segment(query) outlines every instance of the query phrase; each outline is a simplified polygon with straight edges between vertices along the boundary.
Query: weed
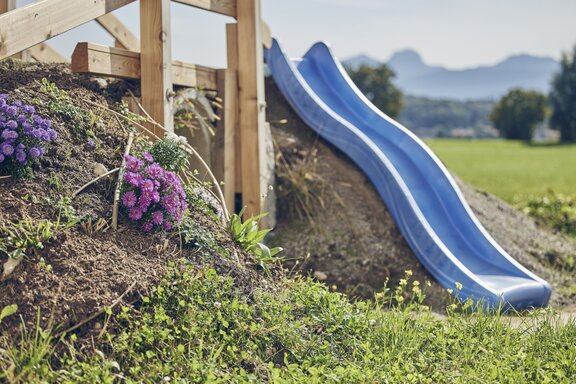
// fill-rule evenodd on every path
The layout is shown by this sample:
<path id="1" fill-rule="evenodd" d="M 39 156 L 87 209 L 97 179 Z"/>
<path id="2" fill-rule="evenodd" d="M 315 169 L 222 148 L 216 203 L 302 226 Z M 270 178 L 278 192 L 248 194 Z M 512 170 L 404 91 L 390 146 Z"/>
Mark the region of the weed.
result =
<path id="1" fill-rule="evenodd" d="M 521 201 L 517 200 L 514 205 L 528 215 L 559 232 L 570 235 L 576 236 L 576 197 L 548 191 L 546 195 L 526 199 Z"/>
<path id="2" fill-rule="evenodd" d="M 230 230 L 232 237 L 245 251 L 255 253 L 258 265 L 269 277 L 271 274 L 268 264 L 272 262 L 280 261 L 282 259 L 275 256 L 284 249 L 278 247 L 270 248 L 263 243 L 265 237 L 271 229 L 260 230 L 258 226 L 258 220 L 267 214 L 262 214 L 255 216 L 251 216 L 242 222 L 243 208 L 239 214 L 233 214 L 230 219 Z"/>

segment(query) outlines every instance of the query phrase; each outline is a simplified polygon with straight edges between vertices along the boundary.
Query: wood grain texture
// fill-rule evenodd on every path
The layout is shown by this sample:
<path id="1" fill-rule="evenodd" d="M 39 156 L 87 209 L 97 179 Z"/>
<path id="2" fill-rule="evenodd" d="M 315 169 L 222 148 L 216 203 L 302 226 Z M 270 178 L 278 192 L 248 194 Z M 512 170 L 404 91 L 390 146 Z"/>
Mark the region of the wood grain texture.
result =
<path id="1" fill-rule="evenodd" d="M 141 75 L 140 66 L 140 53 L 119 48 L 109 47 L 92 43 L 80 42 L 77 45 L 72 56 L 72 71 L 78 73 L 88 73 L 99 75 L 121 78 L 132 79 L 140 79 Z M 172 61 L 172 80 L 174 85 L 188 87 L 200 87 L 209 90 L 217 90 L 216 73 L 216 69 L 208 67 L 176 61 Z"/>
<path id="2" fill-rule="evenodd" d="M 170 0 L 140 0 L 140 35 L 141 39 L 140 60 L 142 105 L 155 121 L 162 125 L 169 131 L 174 131 L 173 122 L 172 97 L 168 98 L 172 91 L 171 48 L 170 7 Z M 157 133 L 161 133 L 158 127 L 150 126 Z"/>
<path id="3" fill-rule="evenodd" d="M 176 2 L 187 5 L 217 13 L 222 14 L 227 16 L 236 17 L 237 12 L 236 7 L 236 0 L 173 0 Z"/>
<path id="4" fill-rule="evenodd" d="M 243 205 L 247 207 L 246 212 L 248 216 L 261 213 L 262 197 L 266 192 L 262 185 L 260 178 L 262 167 L 262 154 L 261 137 L 265 121 L 265 113 L 263 63 L 263 53 L 261 37 L 260 0 L 238 0 L 237 5 L 238 78 L 239 88 L 239 123 L 242 193 Z"/>
<path id="5" fill-rule="evenodd" d="M 228 68 L 236 71 L 236 76 L 237 88 L 238 86 L 238 53 L 237 30 L 237 23 L 230 23 L 226 25 L 227 58 L 227 64 Z M 234 129 L 236 133 L 234 138 L 235 142 L 235 160 L 236 164 L 235 171 L 235 192 L 241 194 L 242 189 L 241 182 L 241 167 L 240 144 L 240 136 L 238 132 L 239 129 L 238 124 L 238 99 L 236 105 L 236 112 L 237 120 Z"/>
<path id="6" fill-rule="evenodd" d="M 135 1 L 135 0 L 41 0 L 10 12 L 0 15 L 0 60 L 45 41 L 64 32 Z"/>
<path id="7" fill-rule="evenodd" d="M 236 160 L 236 140 L 237 114 L 238 110 L 237 105 L 238 90 L 236 70 L 230 69 L 217 69 L 218 95 L 223 101 L 223 109 L 220 110 L 220 119 L 218 123 L 216 138 L 216 176 L 218 180 L 223 181 L 223 192 L 227 207 L 230 212 L 234 212 L 235 208 L 236 176 L 236 169 L 238 166 Z"/>
<path id="8" fill-rule="evenodd" d="M 111 13 L 104 15 L 97 18 L 96 21 L 98 23 L 120 44 L 119 48 L 123 48 L 129 50 L 136 51 L 140 51 L 140 42 L 138 38 L 115 16 Z"/>

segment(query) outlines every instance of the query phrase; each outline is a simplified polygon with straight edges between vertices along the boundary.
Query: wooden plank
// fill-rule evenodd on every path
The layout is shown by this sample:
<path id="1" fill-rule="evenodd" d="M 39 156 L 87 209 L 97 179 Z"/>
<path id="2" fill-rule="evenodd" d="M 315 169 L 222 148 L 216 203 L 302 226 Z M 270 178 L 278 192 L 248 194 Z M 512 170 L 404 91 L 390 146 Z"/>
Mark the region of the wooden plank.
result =
<path id="1" fill-rule="evenodd" d="M 237 10 L 236 9 L 236 0 L 174 0 L 176 2 L 187 5 L 217 13 L 222 14 L 227 16 L 236 17 Z"/>
<path id="2" fill-rule="evenodd" d="M 236 70 L 230 69 L 220 69 L 217 71 L 218 93 L 219 97 L 223 99 L 223 108 L 220 112 L 220 118 L 216 135 L 216 176 L 218 180 L 224 182 L 223 189 L 224 196 L 229 212 L 235 212 L 236 174 L 236 168 L 238 168 L 236 162 L 236 146 L 237 106 L 237 101 L 238 91 Z"/>
<path id="3" fill-rule="evenodd" d="M 45 43 L 41 43 L 32 47 L 27 50 L 33 59 L 39 62 L 46 63 L 63 63 L 69 61 L 57 51 L 47 44 Z"/>
<path id="4" fill-rule="evenodd" d="M 0 0 L 0 14 L 8 12 L 15 9 L 16 7 L 16 0 Z"/>
<path id="5" fill-rule="evenodd" d="M 237 75 L 238 63 L 238 53 L 237 30 L 237 23 L 228 23 L 226 27 L 227 55 L 227 65 L 229 69 L 235 70 Z M 241 194 L 242 189 L 241 182 L 242 178 L 241 173 L 240 138 L 240 134 L 235 134 L 235 154 L 236 158 L 235 177 L 235 192 Z M 238 102 L 236 102 L 236 112 L 237 120 L 234 128 L 235 132 L 238 132 Z M 238 78 L 236 76 L 236 82 L 238 82 Z"/>
<path id="6" fill-rule="evenodd" d="M 134 51 L 140 51 L 140 42 L 138 38 L 115 16 L 111 13 L 108 14 L 104 15 L 97 18 L 96 21 L 98 23 L 112 36 L 119 45 L 118 47 Z"/>
<path id="7" fill-rule="evenodd" d="M 262 164 L 261 143 L 261 136 L 265 121 L 265 113 L 263 63 L 263 53 L 260 29 L 261 25 L 260 0 L 240 0 L 237 4 L 238 79 L 239 85 L 239 123 L 242 193 L 243 205 L 247 206 L 246 215 L 252 215 L 260 213 L 262 206 L 262 196 L 266 193 L 265 188 L 262 184 L 260 179 Z"/>
<path id="8" fill-rule="evenodd" d="M 42 42 L 123 6 L 133 2 L 134 0 L 41 0 L 10 12 L 0 15 L 0 59 L 5 58 Z"/>
<path id="9" fill-rule="evenodd" d="M 261 35 L 262 43 L 265 48 L 271 48 L 272 46 L 272 37 L 271 30 L 268 24 L 263 20 L 261 20 Z"/>
<path id="10" fill-rule="evenodd" d="M 141 55 L 140 59 L 142 105 L 155 121 L 162 125 L 169 131 L 174 132 L 173 121 L 172 100 L 173 96 L 172 83 L 171 54 L 170 0 L 140 0 L 140 19 Z M 160 134 L 160 130 L 155 127 L 155 132 Z"/>
<path id="11" fill-rule="evenodd" d="M 72 71 L 78 73 L 89 73 L 97 75 L 139 80 L 141 76 L 140 65 L 140 53 L 91 43 L 82 42 L 78 43 L 72 55 Z M 210 90 L 217 90 L 216 70 L 212 68 L 178 61 L 172 61 L 172 80 L 174 85 L 186 87 L 198 87 Z"/>

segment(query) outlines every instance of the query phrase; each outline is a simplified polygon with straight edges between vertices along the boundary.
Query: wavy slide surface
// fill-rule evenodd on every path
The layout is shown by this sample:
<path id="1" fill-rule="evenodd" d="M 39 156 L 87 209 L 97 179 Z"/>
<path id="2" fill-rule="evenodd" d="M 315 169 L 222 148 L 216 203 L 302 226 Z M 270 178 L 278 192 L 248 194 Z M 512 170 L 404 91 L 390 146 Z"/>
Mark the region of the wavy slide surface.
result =
<path id="1" fill-rule="evenodd" d="M 288 101 L 304 121 L 323 138 L 341 150 L 355 162 L 369 178 L 385 203 L 401 232 L 420 261 L 441 285 L 452 289 L 462 299 L 472 298 L 494 309 L 499 307 L 520 309 L 546 306 L 552 293 L 549 284 L 522 266 L 502 249 L 479 223 L 447 169 L 425 144 L 409 131 L 376 108 L 355 86 L 325 43 L 317 43 L 299 60 L 290 60 L 275 39 L 272 47 L 266 51 L 265 58 L 276 83 Z M 454 289 L 457 282 L 464 287 L 460 290 Z"/>

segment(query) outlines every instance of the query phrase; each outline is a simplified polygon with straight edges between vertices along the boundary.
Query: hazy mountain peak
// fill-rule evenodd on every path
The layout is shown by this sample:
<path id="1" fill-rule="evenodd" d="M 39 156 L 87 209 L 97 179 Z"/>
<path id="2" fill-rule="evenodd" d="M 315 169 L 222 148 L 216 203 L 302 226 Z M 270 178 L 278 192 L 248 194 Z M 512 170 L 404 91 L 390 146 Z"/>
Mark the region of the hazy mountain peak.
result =
<path id="1" fill-rule="evenodd" d="M 512 88 L 518 87 L 548 93 L 551 79 L 553 75 L 559 68 L 559 64 L 555 59 L 525 54 L 515 54 L 496 64 L 461 70 L 452 70 L 437 66 L 427 65 L 418 52 L 411 49 L 407 49 L 394 53 L 387 63 L 396 74 L 395 84 L 406 94 L 433 98 L 456 99 L 497 99 L 503 95 Z M 366 55 L 359 55 L 343 62 L 355 70 L 361 63 L 375 67 L 382 63 Z"/>

